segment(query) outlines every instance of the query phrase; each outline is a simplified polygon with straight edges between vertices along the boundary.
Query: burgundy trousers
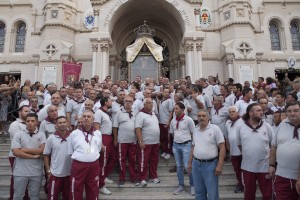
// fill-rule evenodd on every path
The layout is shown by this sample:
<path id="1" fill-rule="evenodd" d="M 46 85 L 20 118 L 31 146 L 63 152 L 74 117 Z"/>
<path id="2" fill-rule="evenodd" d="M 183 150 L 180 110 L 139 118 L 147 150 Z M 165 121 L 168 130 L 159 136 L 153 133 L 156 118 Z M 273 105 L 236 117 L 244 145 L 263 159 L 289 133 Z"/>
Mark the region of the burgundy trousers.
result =
<path id="1" fill-rule="evenodd" d="M 154 179 L 158 177 L 157 172 L 158 163 L 159 159 L 159 144 L 146 144 L 144 149 L 140 149 L 142 148 L 138 147 L 138 164 L 139 180 L 147 180 L 148 178 L 148 170 L 149 172 L 149 179 Z"/>
<path id="2" fill-rule="evenodd" d="M 11 175 L 11 179 L 10 190 L 10 198 L 9 196 L 8 200 L 13 200 L 14 190 L 14 179 L 13 175 Z M 11 168 L 12 174 L 13 172 L 13 167 L 15 159 L 15 157 L 9 157 L 9 161 Z M 26 187 L 25 195 L 23 199 L 24 200 L 29 200 L 28 191 L 28 190 Z"/>
<path id="3" fill-rule="evenodd" d="M 130 179 L 133 183 L 136 179 L 137 174 L 136 167 L 136 160 L 137 148 L 137 144 L 133 143 L 120 143 L 118 144 L 119 152 L 119 167 L 120 165 L 119 172 L 119 181 L 125 181 L 126 171 L 126 162 L 128 156 L 128 165 L 130 177 Z"/>
<path id="4" fill-rule="evenodd" d="M 102 134 L 102 142 L 105 147 L 104 146 L 104 151 L 100 153 L 99 163 L 100 165 L 99 183 L 99 187 L 102 188 L 105 184 L 105 182 L 104 181 L 107 176 L 107 172 L 106 169 L 108 162 L 109 159 L 111 155 L 111 151 L 113 150 L 113 139 L 112 135 L 108 135 Z"/>
<path id="5" fill-rule="evenodd" d="M 160 132 L 160 143 L 162 152 L 170 154 L 172 154 L 172 148 L 168 148 L 168 131 L 169 129 L 165 127 L 165 124 L 159 124 Z"/>
<path id="6" fill-rule="evenodd" d="M 242 157 L 241 155 L 239 156 L 231 156 L 231 160 L 233 168 L 235 172 L 236 178 L 238 183 L 238 187 L 239 186 L 243 188 L 243 186 L 241 176 L 241 167 Z"/>
<path id="7" fill-rule="evenodd" d="M 285 177 L 278 176 L 276 175 L 274 179 L 274 184 L 275 194 L 276 200 L 299 200 L 300 198 L 296 190 L 296 181 L 298 180 L 283 178 Z"/>
<path id="8" fill-rule="evenodd" d="M 48 183 L 48 193 L 47 191 L 48 200 L 58 200 L 58 196 L 61 191 L 62 193 L 62 199 L 65 200 L 70 200 L 70 176 L 62 177 L 56 177 L 52 175 L 51 175 L 49 180 Z"/>
<path id="9" fill-rule="evenodd" d="M 99 172 L 100 168 L 99 165 L 99 161 L 97 160 L 93 162 L 82 162 L 75 160 L 73 160 L 71 168 L 71 179 L 70 196 L 72 200 L 82 200 L 83 198 L 83 191 L 85 187 L 86 198 L 84 199 L 93 200 L 91 199 L 96 200 L 98 199 L 99 191 Z"/>
<path id="10" fill-rule="evenodd" d="M 244 186 L 244 200 L 255 200 L 256 190 L 256 181 L 257 181 L 264 200 L 272 200 L 272 179 L 268 179 L 266 176 L 269 174 L 267 173 L 255 173 L 243 170 L 242 171 L 242 178 Z"/>

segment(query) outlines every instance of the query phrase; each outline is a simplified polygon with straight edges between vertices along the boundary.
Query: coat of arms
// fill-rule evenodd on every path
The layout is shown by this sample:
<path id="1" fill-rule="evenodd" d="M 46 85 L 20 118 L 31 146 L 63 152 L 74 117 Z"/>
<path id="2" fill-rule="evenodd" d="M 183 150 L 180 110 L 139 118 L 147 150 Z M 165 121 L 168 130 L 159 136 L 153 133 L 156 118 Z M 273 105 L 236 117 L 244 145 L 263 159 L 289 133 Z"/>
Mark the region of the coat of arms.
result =
<path id="1" fill-rule="evenodd" d="M 200 13 L 200 27 L 205 29 L 209 27 L 210 26 L 212 22 L 212 18 L 210 10 L 208 8 L 202 7 Z"/>

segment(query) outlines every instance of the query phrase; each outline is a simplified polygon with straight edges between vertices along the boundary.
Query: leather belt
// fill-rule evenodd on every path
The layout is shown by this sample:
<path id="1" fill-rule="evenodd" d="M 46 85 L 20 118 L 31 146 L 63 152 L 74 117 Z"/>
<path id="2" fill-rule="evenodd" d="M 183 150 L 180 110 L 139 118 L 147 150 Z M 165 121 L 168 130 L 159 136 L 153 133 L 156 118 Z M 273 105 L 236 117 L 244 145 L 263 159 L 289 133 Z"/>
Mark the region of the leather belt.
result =
<path id="1" fill-rule="evenodd" d="M 202 162 L 213 162 L 216 158 L 217 160 L 217 157 L 210 159 L 199 159 L 195 157 L 193 158 L 196 160 Z"/>
<path id="2" fill-rule="evenodd" d="M 190 141 L 191 143 L 191 140 L 187 140 L 187 141 L 181 143 L 173 142 L 180 145 L 189 143 Z"/>

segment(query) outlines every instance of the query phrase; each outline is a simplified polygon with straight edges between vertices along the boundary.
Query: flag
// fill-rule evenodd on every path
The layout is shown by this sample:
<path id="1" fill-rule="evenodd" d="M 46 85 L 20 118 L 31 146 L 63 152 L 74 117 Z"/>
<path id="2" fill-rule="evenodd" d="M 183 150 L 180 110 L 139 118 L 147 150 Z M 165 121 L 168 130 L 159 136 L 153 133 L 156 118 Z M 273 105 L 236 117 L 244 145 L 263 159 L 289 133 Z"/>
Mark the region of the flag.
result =
<path id="1" fill-rule="evenodd" d="M 63 61 L 62 62 L 62 66 L 63 84 L 65 86 L 69 85 L 74 85 L 75 82 L 79 81 L 80 76 L 82 67 L 82 63 L 71 62 Z"/>

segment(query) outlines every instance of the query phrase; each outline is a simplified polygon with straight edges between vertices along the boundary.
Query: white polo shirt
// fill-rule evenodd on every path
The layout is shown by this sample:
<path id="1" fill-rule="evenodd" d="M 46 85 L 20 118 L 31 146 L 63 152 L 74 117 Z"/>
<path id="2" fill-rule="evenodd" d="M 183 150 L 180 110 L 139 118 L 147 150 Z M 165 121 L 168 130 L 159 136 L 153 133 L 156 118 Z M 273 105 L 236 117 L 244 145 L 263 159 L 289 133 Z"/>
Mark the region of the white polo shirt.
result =
<path id="1" fill-rule="evenodd" d="M 246 112 L 246 110 L 248 106 L 249 105 L 253 103 L 255 103 L 251 100 L 251 98 L 249 102 L 247 102 L 242 99 L 238 101 L 235 103 L 236 108 L 237 107 L 239 115 L 241 118 Z"/>
<path id="2" fill-rule="evenodd" d="M 177 122 L 176 117 L 172 119 L 171 123 L 170 124 L 170 128 L 169 133 L 173 134 L 174 138 L 173 142 L 174 141 L 176 143 L 182 143 L 192 139 L 191 137 L 194 132 L 195 128 L 195 126 L 194 122 L 189 116 L 185 115 L 182 120 L 179 121 L 178 125 L 178 129 L 176 128 L 178 120 Z"/>
<path id="3" fill-rule="evenodd" d="M 237 136 L 236 131 L 238 126 L 239 127 L 243 122 L 242 118 L 241 118 L 236 121 L 235 122 L 233 126 L 232 125 L 232 121 L 230 119 L 226 121 L 225 128 L 225 133 L 224 137 L 229 141 L 230 147 L 230 155 L 234 156 L 238 156 L 242 154 L 241 153 L 238 147 L 237 142 Z"/>
<path id="4" fill-rule="evenodd" d="M 236 97 L 235 96 L 233 93 L 230 93 L 229 95 L 224 98 L 223 104 L 225 107 L 234 106 L 235 102 L 234 102 Z"/>
<path id="5" fill-rule="evenodd" d="M 225 125 L 226 121 L 228 118 L 228 108 L 225 106 L 224 106 L 217 111 L 214 106 L 213 108 L 212 106 L 210 113 L 211 119 L 211 123 L 217 125 L 219 127 L 223 134 L 225 134 Z"/>
<path id="6" fill-rule="evenodd" d="M 263 114 L 262 119 L 263 121 L 271 125 L 272 127 L 274 124 L 274 112 L 271 110 L 267 111 L 267 112 Z"/>
<path id="7" fill-rule="evenodd" d="M 41 176 L 43 173 L 43 160 L 42 158 L 34 159 L 27 159 L 16 157 L 14 164 L 13 175 L 16 176 Z M 35 131 L 35 132 L 36 133 L 31 136 L 28 134 L 28 130 L 27 129 L 20 131 L 16 132 L 14 137 L 12 141 L 12 149 L 26 148 L 31 149 L 38 149 L 41 144 L 45 144 L 46 142 L 46 138 L 44 134 L 40 132 Z"/>
<path id="8" fill-rule="evenodd" d="M 281 107 L 277 105 L 278 106 L 274 106 L 274 104 L 271 108 L 272 111 L 277 112 L 275 111 L 280 111 L 284 112 L 285 108 L 285 105 L 284 105 Z"/>
<path id="9" fill-rule="evenodd" d="M 124 106 L 120 104 L 116 101 L 115 100 L 112 104 L 112 109 L 111 107 L 112 114 L 112 118 L 113 120 L 115 116 L 118 111 L 122 109 L 120 108 L 124 108 Z"/>
<path id="10" fill-rule="evenodd" d="M 272 145 L 276 147 L 277 147 L 276 154 L 276 159 L 278 163 L 276 173 L 276 175 L 278 175 L 288 179 L 292 179 L 297 180 L 300 160 L 300 141 L 296 138 L 294 138 L 294 126 L 290 125 L 289 123 L 289 119 L 284 119 L 278 127 L 274 137 L 272 141 Z M 300 138 L 300 130 L 298 127 L 298 138 Z"/>
<path id="11" fill-rule="evenodd" d="M 99 123 L 100 125 L 100 132 L 105 135 L 112 135 L 112 121 L 111 117 L 100 109 L 94 114 L 95 119 L 94 117 L 94 122 Z"/>
<path id="12" fill-rule="evenodd" d="M 200 159 L 212 159 L 217 157 L 218 155 L 218 145 L 225 142 L 223 134 L 218 126 L 217 126 L 213 124 L 209 123 L 205 129 L 204 131 L 200 131 L 200 127 L 198 124 L 195 128 L 195 130 L 193 136 L 193 140 L 192 144 L 194 145 L 194 149 L 193 154 L 195 158 Z"/>
<path id="13" fill-rule="evenodd" d="M 11 141 L 13 141 L 14 136 L 17 132 L 24 131 L 26 130 L 26 126 L 25 122 L 24 122 L 19 118 L 17 118 L 16 121 L 12 122 L 9 127 L 8 131 L 10 138 Z M 13 154 L 12 149 L 10 149 L 9 156 L 10 157 L 16 157 Z"/>
<path id="14" fill-rule="evenodd" d="M 114 128 L 118 128 L 118 139 L 117 137 L 118 143 L 136 143 L 137 139 L 135 133 L 135 129 L 134 125 L 135 121 L 135 113 L 132 112 L 132 117 L 130 118 L 129 114 L 125 109 L 121 109 L 121 110 L 117 112 L 116 116 L 113 122 L 113 126 Z"/>
<path id="15" fill-rule="evenodd" d="M 51 174 L 57 177 L 65 177 L 70 175 L 71 167 L 71 157 L 69 153 L 68 155 L 68 143 L 69 137 L 66 138 L 67 141 L 63 141 L 61 140 L 63 139 L 58 136 L 59 135 L 51 134 L 47 140 L 44 150 L 43 154 L 46 155 L 51 155 L 51 164 L 50 168 Z"/>
<path id="16" fill-rule="evenodd" d="M 137 115 L 139 111 L 143 108 L 143 101 L 139 99 L 135 99 L 132 105 L 132 112 L 136 115 Z"/>
<path id="17" fill-rule="evenodd" d="M 74 118 L 77 116 L 78 116 L 79 111 L 81 107 L 84 103 L 86 99 L 84 98 L 83 97 L 82 101 L 78 102 L 74 100 L 73 99 L 67 102 L 67 112 L 70 113 L 71 113 L 71 123 L 72 125 L 76 125 L 76 121 L 78 121 Z"/>
<path id="18" fill-rule="evenodd" d="M 204 93 L 208 95 L 210 95 L 208 96 L 212 99 L 214 94 L 213 90 L 213 86 L 211 85 L 207 85 L 207 86 L 202 88 L 202 92 L 204 95 Z"/>
<path id="19" fill-rule="evenodd" d="M 144 113 L 145 112 L 139 112 L 136 117 L 135 124 L 135 128 L 140 128 L 142 129 L 142 133 L 143 141 L 145 144 L 159 144 L 160 140 L 160 134 L 159 123 L 157 118 L 153 111 L 152 114 L 152 115 Z"/>
<path id="20" fill-rule="evenodd" d="M 251 172 L 258 173 L 267 173 L 269 168 L 269 159 L 270 147 L 273 135 L 273 130 L 271 126 L 267 123 L 263 122 L 262 126 L 255 132 L 248 126 L 243 122 L 237 129 L 237 145 L 242 145 L 242 153 L 243 157 L 241 167 L 241 169 Z"/>
<path id="21" fill-rule="evenodd" d="M 190 96 L 189 96 L 185 99 L 187 99 L 192 108 L 192 110 L 189 114 L 190 117 L 194 120 L 198 120 L 197 115 L 199 110 L 200 110 L 197 105 L 194 99 Z M 203 95 L 199 95 L 196 98 L 202 103 L 204 104 L 202 105 L 205 105 L 205 101 Z"/>
<path id="22" fill-rule="evenodd" d="M 78 129 L 77 129 L 73 131 L 69 137 L 68 144 L 68 154 L 71 154 L 71 158 L 78 161 L 83 162 L 93 162 L 100 158 L 100 154 L 102 142 L 102 138 L 101 131 L 97 130 L 93 132 L 93 135 L 89 134 L 88 135 L 88 141 L 85 140 L 87 133 L 82 131 Z"/>
<path id="23" fill-rule="evenodd" d="M 42 110 L 41 109 L 38 115 L 38 121 L 41 122 L 46 119 L 48 115 L 47 110 L 50 105 L 51 105 L 53 104 L 48 104 L 44 106 Z M 62 116 L 66 117 L 66 113 L 64 107 L 60 106 L 56 109 L 58 109 L 58 117 Z"/>
<path id="24" fill-rule="evenodd" d="M 173 102 L 171 98 L 168 99 L 163 101 L 162 100 L 159 104 L 159 123 L 162 124 L 167 124 L 169 120 L 170 116 L 170 112 L 172 112 L 174 108 L 174 106 Z"/>
<path id="25" fill-rule="evenodd" d="M 45 134 L 46 138 L 48 138 L 48 137 L 56 132 L 55 123 L 49 122 L 51 121 L 43 120 L 40 125 L 39 130 L 39 132 L 41 132 Z"/>

